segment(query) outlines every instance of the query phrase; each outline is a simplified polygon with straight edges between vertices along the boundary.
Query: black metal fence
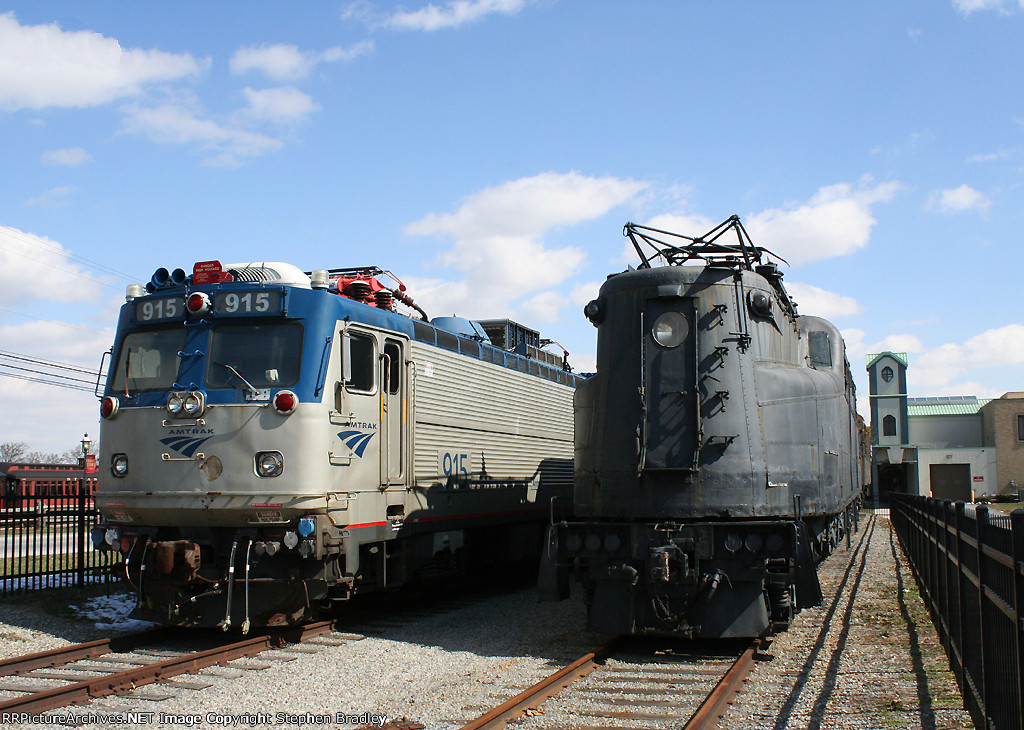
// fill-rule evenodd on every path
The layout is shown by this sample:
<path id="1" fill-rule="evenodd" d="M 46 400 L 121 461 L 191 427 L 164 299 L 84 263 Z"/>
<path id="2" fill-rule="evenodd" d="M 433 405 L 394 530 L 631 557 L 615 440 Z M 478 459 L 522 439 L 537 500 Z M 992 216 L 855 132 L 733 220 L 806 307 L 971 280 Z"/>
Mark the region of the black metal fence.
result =
<path id="1" fill-rule="evenodd" d="M 909 559 L 920 589 L 960 685 L 966 707 L 978 728 L 989 730 L 1022 730 L 1024 726 L 1024 509 L 1015 509 L 1008 520 L 993 520 L 987 507 L 905 495 L 892 496 L 890 518 Z"/>
<path id="2" fill-rule="evenodd" d="M 97 551 L 93 547 L 90 535 L 99 515 L 93 503 L 90 490 L 79 481 L 65 496 L 43 496 L 5 497 L 0 513 L 0 595 L 52 587 L 74 585 L 79 586 L 100 581 L 116 580 L 110 569 L 119 556 L 117 551 Z"/>

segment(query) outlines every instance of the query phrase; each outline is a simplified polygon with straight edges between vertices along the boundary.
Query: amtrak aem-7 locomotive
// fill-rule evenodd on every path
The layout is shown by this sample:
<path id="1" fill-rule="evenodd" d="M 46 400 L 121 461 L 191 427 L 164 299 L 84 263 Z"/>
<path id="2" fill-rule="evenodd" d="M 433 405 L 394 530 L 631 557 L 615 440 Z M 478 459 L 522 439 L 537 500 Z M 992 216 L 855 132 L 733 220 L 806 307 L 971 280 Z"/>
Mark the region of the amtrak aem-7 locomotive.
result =
<path id="1" fill-rule="evenodd" d="M 627 223 L 624 231 L 641 257 L 641 267 L 609 277 L 584 313 L 598 329 L 597 372 L 576 390 L 574 520 L 552 524 L 546 556 L 544 590 L 548 597 L 565 597 L 570 565 L 585 587 L 590 630 L 614 633 L 663 633 L 689 637 L 758 636 L 770 628 L 787 626 L 795 610 L 822 600 L 815 564 L 851 527 L 861 489 L 859 453 L 860 435 L 853 383 L 840 332 L 826 320 L 798 314 L 767 251 L 752 244 L 736 215 L 698 239 Z"/>
<path id="2" fill-rule="evenodd" d="M 471 562 L 521 559 L 539 554 L 551 496 L 567 496 L 571 488 L 572 394 L 578 380 L 564 360 L 542 349 L 537 333 L 505 319 L 482 323 L 456 318 L 427 319 L 400 285 L 389 287 L 381 269 L 317 270 L 309 274 L 283 262 L 223 266 L 214 261 L 195 264 L 192 275 L 160 268 L 146 289 L 133 284 L 122 308 L 101 406 L 101 476 L 95 499 L 105 521 L 92 535 L 97 547 L 122 552 L 127 577 L 137 591 L 136 616 L 175 625 L 268 626 L 303 622 L 316 616 L 319 608 L 358 592 L 461 571 Z M 420 312 L 419 320 L 397 311 L 395 299 Z"/>

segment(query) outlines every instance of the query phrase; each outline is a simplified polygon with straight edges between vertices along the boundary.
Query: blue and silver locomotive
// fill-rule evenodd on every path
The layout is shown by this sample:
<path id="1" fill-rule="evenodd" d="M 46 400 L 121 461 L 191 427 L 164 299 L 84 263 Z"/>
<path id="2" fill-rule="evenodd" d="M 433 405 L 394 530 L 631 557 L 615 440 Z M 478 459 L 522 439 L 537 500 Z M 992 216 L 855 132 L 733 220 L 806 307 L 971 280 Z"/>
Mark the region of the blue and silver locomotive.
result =
<path id="1" fill-rule="evenodd" d="M 609 277 L 584 313 L 598 329 L 597 372 L 576 390 L 574 520 L 552 524 L 546 556 L 545 593 L 565 597 L 568 568 L 574 566 L 586 592 L 590 630 L 617 633 L 662 633 L 690 637 L 748 637 L 787 625 L 796 608 L 821 602 L 815 564 L 849 528 L 860 492 L 859 436 L 853 383 L 840 331 L 823 319 L 800 315 L 781 283 L 783 277 L 765 249 L 753 246 L 736 216 L 697 239 L 630 224 L 624 229 L 642 259 L 640 267 Z"/>
<path id="2" fill-rule="evenodd" d="M 567 495 L 571 486 L 572 396 L 577 380 L 563 359 L 541 349 L 538 333 L 504 319 L 483 323 L 456 318 L 427 319 L 397 281 L 392 286 L 381 269 L 316 270 L 309 274 L 282 262 L 222 266 L 213 261 L 195 264 L 192 275 L 160 269 L 146 288 L 133 284 L 121 313 L 101 405 L 101 477 L 95 500 L 106 522 L 92 536 L 98 548 L 119 551 L 138 600 L 134 615 L 176 625 L 269 626 L 309 621 L 322 608 L 359 592 L 396 586 L 421 578 L 459 574 L 475 564 L 522 559 L 540 552 L 550 497 Z M 395 301 L 420 312 L 419 318 L 400 313 Z"/>

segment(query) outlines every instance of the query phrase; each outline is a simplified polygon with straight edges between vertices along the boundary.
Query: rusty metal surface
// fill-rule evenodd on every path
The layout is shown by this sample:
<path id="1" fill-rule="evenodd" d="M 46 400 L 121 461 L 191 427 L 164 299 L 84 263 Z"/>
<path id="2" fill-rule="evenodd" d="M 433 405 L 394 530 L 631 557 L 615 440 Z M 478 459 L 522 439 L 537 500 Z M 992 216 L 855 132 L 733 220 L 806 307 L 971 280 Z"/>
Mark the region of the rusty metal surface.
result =
<path id="1" fill-rule="evenodd" d="M 755 639 L 750 646 L 736 661 L 693 715 L 684 727 L 684 730 L 711 730 L 717 726 L 718 722 L 728 709 L 729 705 L 747 679 L 755 664 L 755 657 L 761 646 L 761 639 Z"/>
<path id="2" fill-rule="evenodd" d="M 614 650 L 619 640 L 615 639 L 596 650 L 580 658 L 473 721 L 464 726 L 461 730 L 499 730 L 531 708 L 535 708 L 573 682 L 589 673 Z"/>
<path id="3" fill-rule="evenodd" d="M 18 675 L 36 669 L 49 668 L 84 659 L 92 659 L 107 653 L 118 652 L 127 652 L 145 644 L 158 642 L 173 634 L 175 630 L 166 627 L 69 646 L 0 661 L 0 676 Z"/>
<path id="4" fill-rule="evenodd" d="M 163 660 L 19 697 L 0 703 L 0 712 L 23 712 L 36 714 L 72 704 L 83 704 L 93 699 L 129 691 L 137 687 L 183 674 L 194 673 L 201 669 L 305 640 L 331 632 L 335 625 L 330 620 L 284 630 L 270 632 L 206 650 L 172 657 Z M 79 655 L 60 649 L 19 658 L 0 664 L 0 669 L 24 660 L 19 669 L 11 674 L 20 675 L 40 667 L 50 667 L 84 658 L 94 658 L 96 653 Z M 88 652 L 131 651 L 123 647 L 117 648 L 118 640 L 110 639 L 68 648 Z M 136 638 L 152 633 L 160 634 L 163 629 L 122 638 Z M 58 654 L 63 651 L 68 658 L 57 658 Z M 100 650 L 105 642 L 112 648 Z M 36 662 L 49 661 L 43 665 Z"/>
<path id="5" fill-rule="evenodd" d="M 462 730 L 500 730 L 512 722 L 530 726 L 528 717 L 545 715 L 542 703 L 594 670 L 599 669 L 591 678 L 568 691 L 581 697 L 585 707 L 571 711 L 574 723 L 591 718 L 606 720 L 627 720 L 632 722 L 671 723 L 686 730 L 709 730 L 715 726 L 752 670 L 763 640 L 754 640 L 740 655 L 732 654 L 717 670 L 697 663 L 709 658 L 698 652 L 692 655 L 686 652 L 675 657 L 651 654 L 647 660 L 656 662 L 648 667 L 630 665 L 614 666 L 616 661 L 632 661 L 619 655 L 625 651 L 627 656 L 634 653 L 626 648 L 624 636 L 579 659 L 463 727 Z M 545 727 L 557 726 L 558 720 L 548 716 Z M 613 666 L 600 666 L 605 659 L 613 660 Z M 600 706 L 585 705 L 599 698 Z"/>

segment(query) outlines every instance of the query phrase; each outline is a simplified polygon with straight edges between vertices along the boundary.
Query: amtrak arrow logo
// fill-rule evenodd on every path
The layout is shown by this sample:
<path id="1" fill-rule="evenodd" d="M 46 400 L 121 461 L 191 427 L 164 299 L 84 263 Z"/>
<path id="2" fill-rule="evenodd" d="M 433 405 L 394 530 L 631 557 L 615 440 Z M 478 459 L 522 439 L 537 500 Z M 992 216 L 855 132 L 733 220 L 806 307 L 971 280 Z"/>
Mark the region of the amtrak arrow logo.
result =
<path id="1" fill-rule="evenodd" d="M 175 436 L 159 440 L 171 449 L 180 453 L 186 457 L 192 457 L 198 449 L 205 441 L 209 440 L 212 436 L 198 438 L 183 436 Z"/>
<path id="2" fill-rule="evenodd" d="M 337 434 L 342 440 L 353 452 L 356 456 L 361 458 L 370 441 L 376 432 L 365 432 L 357 430 L 343 431 Z"/>

